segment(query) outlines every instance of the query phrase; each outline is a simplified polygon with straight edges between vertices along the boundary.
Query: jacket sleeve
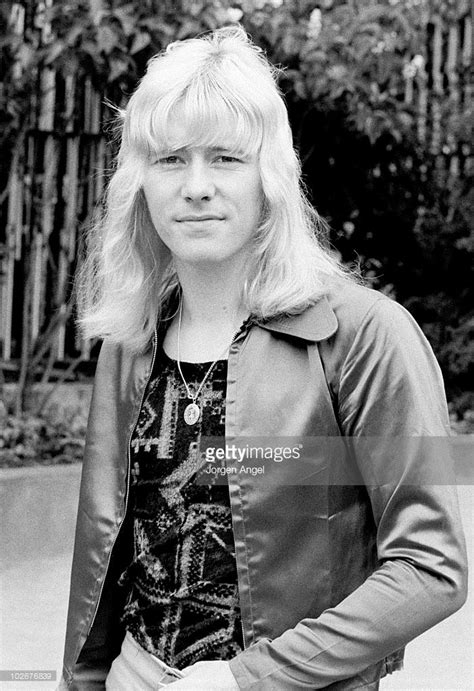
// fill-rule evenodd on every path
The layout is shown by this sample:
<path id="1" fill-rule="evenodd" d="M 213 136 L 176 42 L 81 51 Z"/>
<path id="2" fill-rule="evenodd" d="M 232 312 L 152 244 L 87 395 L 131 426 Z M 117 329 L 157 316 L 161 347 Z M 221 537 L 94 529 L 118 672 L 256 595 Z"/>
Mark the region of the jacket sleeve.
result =
<path id="1" fill-rule="evenodd" d="M 131 559 L 133 546 L 130 515 L 125 515 L 128 464 L 127 449 L 130 425 L 134 417 L 137 393 L 131 383 L 136 380 L 132 368 L 133 359 L 119 347 L 105 341 L 99 355 L 89 416 L 80 492 L 71 580 L 64 658 L 64 678 L 71 691 L 89 691 L 105 687 L 105 680 L 114 657 L 119 654 L 124 632 L 120 619 L 125 593 L 118 586 L 119 576 Z"/>
<path id="2" fill-rule="evenodd" d="M 350 339 L 335 374 L 338 418 L 344 436 L 371 439 L 370 454 L 355 442 L 357 464 L 368 491 L 377 528 L 377 547 L 380 566 L 355 591 L 334 607 L 325 611 L 317 619 L 305 619 L 273 640 L 260 640 L 231 661 L 230 666 L 240 688 L 264 691 L 325 688 L 361 673 L 458 609 L 466 598 L 466 557 L 453 474 L 446 453 L 449 445 L 433 443 L 433 437 L 446 437 L 449 425 L 441 373 L 430 347 L 416 323 L 401 306 L 382 296 L 371 307 Z M 398 440 L 392 448 L 390 440 Z"/>

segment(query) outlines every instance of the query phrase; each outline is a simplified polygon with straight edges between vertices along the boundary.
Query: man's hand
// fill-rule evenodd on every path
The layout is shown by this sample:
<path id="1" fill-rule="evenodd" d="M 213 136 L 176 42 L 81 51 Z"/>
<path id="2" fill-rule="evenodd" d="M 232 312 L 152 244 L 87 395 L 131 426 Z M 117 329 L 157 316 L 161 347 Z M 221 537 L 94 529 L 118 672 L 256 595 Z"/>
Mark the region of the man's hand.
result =
<path id="1" fill-rule="evenodd" d="M 187 667 L 182 670 L 185 677 L 167 685 L 169 688 L 174 687 L 173 691 L 239 691 L 239 687 L 230 669 L 228 662 L 224 661 L 202 661 Z"/>

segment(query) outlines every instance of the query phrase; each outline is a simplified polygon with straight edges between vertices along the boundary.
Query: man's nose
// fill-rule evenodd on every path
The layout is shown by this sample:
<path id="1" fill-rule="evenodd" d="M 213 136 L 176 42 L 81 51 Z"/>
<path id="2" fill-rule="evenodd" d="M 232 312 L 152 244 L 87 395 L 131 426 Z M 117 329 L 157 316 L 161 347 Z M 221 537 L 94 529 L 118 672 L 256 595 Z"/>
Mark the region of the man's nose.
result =
<path id="1" fill-rule="evenodd" d="M 205 161 L 197 160 L 192 160 L 186 167 L 184 173 L 185 177 L 183 182 L 182 191 L 182 196 L 189 201 L 204 201 L 212 199 L 215 194 L 215 185 L 212 176 L 212 172 Z"/>

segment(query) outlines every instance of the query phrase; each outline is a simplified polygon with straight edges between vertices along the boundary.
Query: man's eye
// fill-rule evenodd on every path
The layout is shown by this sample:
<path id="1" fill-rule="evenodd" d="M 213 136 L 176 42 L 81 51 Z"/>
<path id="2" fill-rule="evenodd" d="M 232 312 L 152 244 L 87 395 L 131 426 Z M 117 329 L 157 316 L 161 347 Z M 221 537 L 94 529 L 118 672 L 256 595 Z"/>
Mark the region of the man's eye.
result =
<path id="1" fill-rule="evenodd" d="M 229 155 L 223 154 L 218 157 L 219 162 L 220 161 L 225 163 L 229 163 L 242 162 L 240 161 L 242 160 L 237 157 Z"/>
<path id="2" fill-rule="evenodd" d="M 167 156 L 158 158 L 156 162 L 159 164 L 164 165 L 171 165 L 179 163 L 180 159 L 177 155 L 171 155 Z"/>

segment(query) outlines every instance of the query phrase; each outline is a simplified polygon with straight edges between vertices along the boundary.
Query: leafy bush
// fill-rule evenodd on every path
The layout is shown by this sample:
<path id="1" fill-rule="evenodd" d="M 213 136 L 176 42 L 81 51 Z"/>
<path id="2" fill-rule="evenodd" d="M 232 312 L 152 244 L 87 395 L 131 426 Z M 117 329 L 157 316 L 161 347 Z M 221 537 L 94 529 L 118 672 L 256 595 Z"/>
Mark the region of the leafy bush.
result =
<path id="1" fill-rule="evenodd" d="M 80 461 L 83 453 L 86 425 L 84 418 L 78 415 L 61 421 L 54 421 L 46 418 L 24 414 L 20 416 L 5 414 L 0 422 L 0 468 L 42 465 L 68 464 Z"/>
<path id="2" fill-rule="evenodd" d="M 451 428 L 453 435 L 474 435 L 474 401 L 471 400 L 471 408 L 466 409 L 463 414 L 457 414 L 455 410 L 456 404 L 450 405 L 451 415 L 450 413 Z"/>
<path id="3" fill-rule="evenodd" d="M 345 263 L 356 263 L 376 288 L 392 296 L 413 314 L 431 343 L 442 368 L 455 426 L 472 430 L 469 416 L 474 409 L 473 365 L 474 359 L 473 267 L 474 241 L 472 218 L 474 206 L 472 166 L 466 165 L 471 154 L 472 107 L 468 102 L 460 109 L 454 88 L 437 95 L 430 84 L 434 58 L 431 33 L 441 17 L 445 32 L 457 30 L 454 20 L 468 13 L 468 2 L 430 3 L 426 0 L 325 0 L 321 2 L 262 2 L 242 20 L 256 41 L 266 49 L 271 59 L 287 67 L 282 81 L 295 140 L 300 152 L 306 184 L 316 208 L 331 224 L 331 240 Z M 466 70 L 460 63 L 456 69 L 460 88 L 470 80 Z M 428 100 L 426 117 L 419 108 L 420 93 Z M 435 107 L 439 108 L 439 124 L 435 125 Z"/>

